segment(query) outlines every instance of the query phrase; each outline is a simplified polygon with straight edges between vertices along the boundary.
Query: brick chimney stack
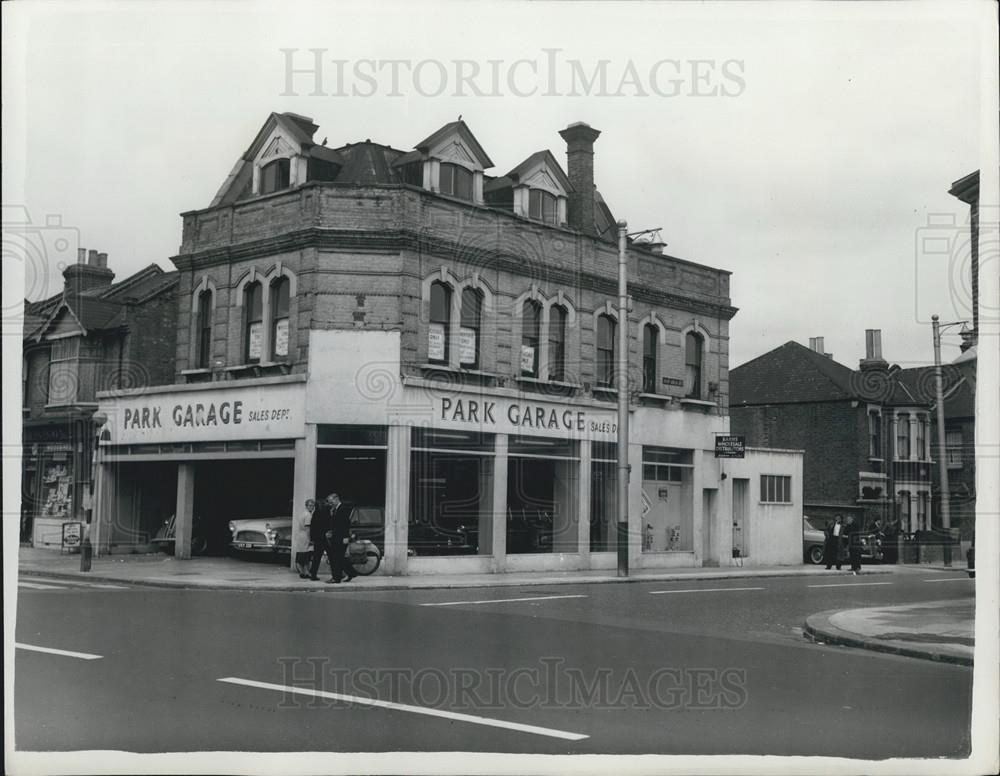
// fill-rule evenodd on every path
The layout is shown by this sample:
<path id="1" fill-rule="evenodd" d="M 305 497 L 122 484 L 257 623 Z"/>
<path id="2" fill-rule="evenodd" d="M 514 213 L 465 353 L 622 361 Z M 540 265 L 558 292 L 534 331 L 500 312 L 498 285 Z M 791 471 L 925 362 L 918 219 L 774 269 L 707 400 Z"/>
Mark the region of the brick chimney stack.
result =
<path id="1" fill-rule="evenodd" d="M 100 253 L 94 250 L 79 249 L 77 263 L 69 266 L 63 271 L 64 281 L 64 294 L 71 295 L 76 295 L 92 289 L 110 286 L 115 276 L 114 272 L 107 268 L 107 253 Z"/>
<path id="2" fill-rule="evenodd" d="M 866 354 L 864 358 L 860 360 L 860 370 L 875 369 L 884 369 L 888 367 L 888 363 L 884 359 L 882 353 L 881 330 L 877 329 L 866 329 Z"/>
<path id="3" fill-rule="evenodd" d="M 567 145 L 567 167 L 568 177 L 574 189 L 568 196 L 567 209 L 567 219 L 570 227 L 591 235 L 597 235 L 595 223 L 595 185 L 594 181 L 593 148 L 594 143 L 601 133 L 584 122 L 576 122 L 559 133 Z"/>

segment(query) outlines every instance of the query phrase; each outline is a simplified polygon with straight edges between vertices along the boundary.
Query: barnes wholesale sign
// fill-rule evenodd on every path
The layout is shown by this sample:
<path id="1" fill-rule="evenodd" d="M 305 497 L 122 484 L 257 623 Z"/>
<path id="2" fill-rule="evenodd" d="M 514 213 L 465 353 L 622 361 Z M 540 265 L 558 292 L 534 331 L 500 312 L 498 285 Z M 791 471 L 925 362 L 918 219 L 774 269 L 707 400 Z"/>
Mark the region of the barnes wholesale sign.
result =
<path id="1" fill-rule="evenodd" d="M 745 457 L 745 437 L 741 435 L 720 435 L 715 437 L 715 458 L 739 458 L 741 459 Z"/>
<path id="2" fill-rule="evenodd" d="M 99 410 L 109 417 L 106 426 L 111 438 L 102 440 L 104 444 L 148 444 L 197 441 L 228 441 L 301 437 L 304 433 L 304 384 L 293 384 L 193 391 L 156 393 L 102 400 Z"/>

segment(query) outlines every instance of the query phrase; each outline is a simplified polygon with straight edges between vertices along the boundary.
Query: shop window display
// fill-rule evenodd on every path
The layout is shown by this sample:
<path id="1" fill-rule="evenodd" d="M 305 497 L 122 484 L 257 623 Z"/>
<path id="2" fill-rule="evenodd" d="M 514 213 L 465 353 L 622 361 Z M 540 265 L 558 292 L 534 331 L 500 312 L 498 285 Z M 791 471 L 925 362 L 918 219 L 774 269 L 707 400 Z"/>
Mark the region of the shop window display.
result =
<path id="1" fill-rule="evenodd" d="M 641 504 L 643 532 L 642 548 L 648 552 L 693 552 L 693 452 L 689 450 L 644 446 L 643 454 Z"/>
<path id="2" fill-rule="evenodd" d="M 576 552 L 578 547 L 577 510 L 577 485 L 579 465 L 576 442 L 533 437 L 511 437 L 509 441 L 508 466 L 506 550 L 508 554 L 563 552 Z"/>
<path id="3" fill-rule="evenodd" d="M 592 552 L 608 552 L 615 551 L 617 547 L 616 527 L 618 506 L 617 491 L 617 447 L 616 443 L 591 442 L 590 532 L 590 548 Z"/>

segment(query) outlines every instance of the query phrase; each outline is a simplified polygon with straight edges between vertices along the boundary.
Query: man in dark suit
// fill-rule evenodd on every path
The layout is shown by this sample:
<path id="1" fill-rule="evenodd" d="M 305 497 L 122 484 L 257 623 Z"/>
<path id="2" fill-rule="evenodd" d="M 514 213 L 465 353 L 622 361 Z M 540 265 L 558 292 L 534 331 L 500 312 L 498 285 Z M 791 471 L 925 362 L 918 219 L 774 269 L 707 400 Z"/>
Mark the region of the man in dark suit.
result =
<path id="1" fill-rule="evenodd" d="M 309 578 L 314 581 L 318 581 L 318 571 L 324 552 L 330 557 L 332 556 L 327 535 L 332 529 L 331 511 L 327 508 L 316 508 L 312 515 L 310 526 L 310 535 L 313 545 L 313 550 Z"/>
<path id="2" fill-rule="evenodd" d="M 856 576 L 861 570 L 862 537 L 860 524 L 853 515 L 849 515 L 847 519 L 847 526 L 848 550 L 852 573 Z"/>
<path id="3" fill-rule="evenodd" d="M 350 537 L 352 507 L 341 501 L 339 494 L 331 493 L 325 500 L 330 513 L 329 542 L 327 550 L 331 568 L 331 578 L 327 582 L 336 584 L 342 581 L 350 581 L 357 575 L 345 556 Z"/>

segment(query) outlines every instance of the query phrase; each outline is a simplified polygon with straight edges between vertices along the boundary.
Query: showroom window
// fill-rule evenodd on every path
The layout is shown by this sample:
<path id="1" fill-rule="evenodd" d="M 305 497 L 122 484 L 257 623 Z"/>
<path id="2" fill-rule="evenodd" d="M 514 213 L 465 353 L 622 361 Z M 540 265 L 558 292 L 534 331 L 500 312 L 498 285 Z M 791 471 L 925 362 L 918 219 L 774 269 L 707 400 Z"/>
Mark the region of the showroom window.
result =
<path id="1" fill-rule="evenodd" d="M 610 552 L 615 550 L 617 546 L 616 527 L 618 516 L 617 479 L 617 444 L 610 442 L 591 442 L 590 538 L 590 548 L 592 552 Z"/>
<path id="2" fill-rule="evenodd" d="M 492 555 L 492 519 L 494 456 L 494 434 L 414 428 L 411 445 L 410 517 L 408 529 L 408 555 L 416 556 Z"/>
<path id="3" fill-rule="evenodd" d="M 435 281 L 430 288 L 430 320 L 428 334 L 428 360 L 437 363 L 449 363 L 449 333 L 451 317 L 451 288 L 443 282 Z"/>
<path id="4" fill-rule="evenodd" d="M 577 497 L 579 470 L 579 458 L 576 441 L 537 437 L 511 436 L 509 440 L 508 458 L 506 551 L 509 554 L 576 552 L 578 547 Z"/>
<path id="5" fill-rule="evenodd" d="M 642 512 L 642 549 L 647 552 L 691 552 L 694 546 L 693 525 L 693 451 L 689 449 L 644 446 L 642 450 L 642 481 L 641 490 Z"/>

